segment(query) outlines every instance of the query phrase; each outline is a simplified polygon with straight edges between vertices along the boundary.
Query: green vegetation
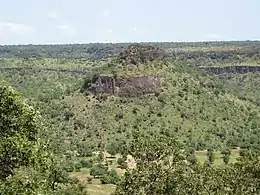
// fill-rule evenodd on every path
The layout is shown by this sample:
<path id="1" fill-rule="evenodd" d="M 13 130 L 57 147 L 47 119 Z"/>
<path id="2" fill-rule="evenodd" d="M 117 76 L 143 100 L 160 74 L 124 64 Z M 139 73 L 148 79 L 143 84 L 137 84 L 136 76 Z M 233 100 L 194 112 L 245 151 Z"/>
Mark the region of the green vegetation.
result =
<path id="1" fill-rule="evenodd" d="M 119 184 L 115 193 L 116 195 L 141 194 L 215 194 L 259 194 L 259 177 L 256 173 L 260 170 L 256 164 L 260 163 L 258 156 L 239 158 L 237 163 L 223 166 L 212 166 L 212 150 L 208 150 L 210 164 L 204 164 L 190 163 L 185 160 L 180 143 L 176 140 L 168 138 L 165 136 L 149 136 L 137 133 L 132 140 L 130 153 L 135 158 L 137 165 L 136 169 L 127 171 L 124 178 L 124 181 Z"/>
<path id="2" fill-rule="evenodd" d="M 259 42 L 213 42 L 211 43 L 153 43 L 153 47 L 136 45 L 126 48 L 131 44 L 105 44 L 46 46 L 0 46 L 0 79 L 3 84 L 0 93 L 0 119 L 1 129 L 0 160 L 1 172 L 0 194 L 21 193 L 65 194 L 84 194 L 86 188 L 89 194 L 141 194 L 249 194 L 251 185 L 252 192 L 257 193 L 259 180 L 257 174 L 259 162 L 257 157 L 260 146 L 260 106 L 259 72 L 242 74 L 227 73 L 218 75 L 209 74 L 196 66 L 210 67 L 215 66 L 219 67 L 246 64 L 259 64 Z M 91 86 L 96 86 L 99 75 L 116 78 L 155 75 L 162 78 L 162 85 L 155 93 L 133 96 L 120 96 L 102 93 L 94 95 L 87 90 Z M 10 88 L 5 86 L 11 86 L 21 94 L 24 104 L 19 95 Z M 26 177 L 30 178 L 31 184 L 26 183 Z M 28 186 L 32 191 L 26 191 Z"/>
<path id="3" fill-rule="evenodd" d="M 38 114 L 21 100 L 20 96 L 9 87 L 1 86 L 0 87 L 0 120 L 1 128 L 0 159 L 0 193 L 3 194 L 60 194 L 65 190 L 69 190 L 73 191 L 73 194 L 84 194 L 84 187 L 82 187 L 74 180 L 68 177 L 66 170 L 61 161 L 47 151 L 47 145 L 40 138 L 43 128 L 40 123 Z"/>

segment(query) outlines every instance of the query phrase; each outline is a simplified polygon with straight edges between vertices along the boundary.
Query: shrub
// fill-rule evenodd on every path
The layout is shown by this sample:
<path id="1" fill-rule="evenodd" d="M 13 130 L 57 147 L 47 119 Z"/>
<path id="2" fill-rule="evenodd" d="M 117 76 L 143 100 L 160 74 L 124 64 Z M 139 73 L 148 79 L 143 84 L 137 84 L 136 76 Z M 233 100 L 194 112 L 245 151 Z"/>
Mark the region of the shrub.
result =
<path id="1" fill-rule="evenodd" d="M 117 163 L 119 168 L 124 169 L 128 168 L 127 167 L 127 164 L 125 159 L 123 158 L 118 158 Z"/>
<path id="2" fill-rule="evenodd" d="M 90 175 L 94 177 L 101 177 L 102 175 L 106 174 L 107 170 L 107 166 L 106 168 L 105 166 L 101 164 L 96 164 L 98 165 L 93 166 L 90 171 Z"/>
<path id="3" fill-rule="evenodd" d="M 82 166 L 82 167 L 91 168 L 93 165 L 93 160 L 92 159 L 90 160 L 81 160 L 80 163 Z"/>
<path id="4" fill-rule="evenodd" d="M 80 172 L 81 167 L 82 169 L 82 164 L 80 163 L 76 163 L 74 166 L 76 172 Z"/>
<path id="5" fill-rule="evenodd" d="M 92 177 L 87 177 L 87 181 L 89 185 L 90 184 L 92 183 Z"/>
<path id="6" fill-rule="evenodd" d="M 115 185 L 119 183 L 120 182 L 120 178 L 117 173 L 113 168 L 111 171 L 109 171 L 105 174 L 101 176 L 100 180 L 102 184 L 115 184 Z"/>

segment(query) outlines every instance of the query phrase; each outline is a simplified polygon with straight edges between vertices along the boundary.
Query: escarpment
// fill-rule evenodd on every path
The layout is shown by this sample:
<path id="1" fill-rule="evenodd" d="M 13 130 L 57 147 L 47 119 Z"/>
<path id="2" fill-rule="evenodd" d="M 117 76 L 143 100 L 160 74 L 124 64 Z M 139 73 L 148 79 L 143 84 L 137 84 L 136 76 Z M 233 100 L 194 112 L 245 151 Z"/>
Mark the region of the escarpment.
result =
<path id="1" fill-rule="evenodd" d="M 155 93 L 160 91 L 162 87 L 163 78 L 159 76 L 150 75 L 148 76 L 129 77 L 107 76 L 99 76 L 94 79 L 91 83 L 92 84 L 85 84 L 83 88 L 85 92 L 89 92 L 95 95 L 100 94 L 107 94 L 121 96 L 137 96 L 147 94 Z"/>

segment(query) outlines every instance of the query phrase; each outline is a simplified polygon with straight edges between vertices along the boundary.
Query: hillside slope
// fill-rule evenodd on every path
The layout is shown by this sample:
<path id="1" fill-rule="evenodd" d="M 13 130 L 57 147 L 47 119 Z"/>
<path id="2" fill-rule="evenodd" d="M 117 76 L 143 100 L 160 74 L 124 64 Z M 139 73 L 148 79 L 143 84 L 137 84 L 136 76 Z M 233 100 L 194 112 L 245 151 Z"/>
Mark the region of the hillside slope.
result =
<path id="1" fill-rule="evenodd" d="M 121 66 L 117 64 L 110 64 L 106 62 L 86 62 L 58 60 L 31 60 L 26 64 L 18 60 L 10 60 L 4 67 L 53 67 L 57 69 L 64 69 L 81 70 L 85 67 L 91 67 L 100 73 L 125 77 L 132 77 L 150 75 L 159 75 L 163 77 L 162 91 L 150 94 L 133 97 L 120 97 L 107 94 L 89 95 L 79 92 L 88 76 L 74 72 L 52 71 L 39 71 L 33 72 L 29 69 L 3 69 L 0 73 L 0 79 L 4 80 L 19 90 L 29 103 L 38 109 L 44 117 L 49 130 L 47 137 L 55 150 L 62 153 L 76 152 L 83 157 L 95 149 L 105 149 L 112 153 L 122 152 L 123 145 L 128 143 L 131 138 L 131 132 L 137 129 L 154 134 L 163 134 L 177 137 L 189 146 L 198 150 L 213 147 L 219 149 L 225 147 L 259 147 L 260 110 L 255 101 L 249 99 L 257 96 L 257 86 L 249 86 L 250 90 L 254 92 L 243 95 L 243 88 L 239 88 L 235 83 L 227 83 L 225 78 L 223 81 L 215 76 L 211 76 L 201 70 L 187 66 L 179 62 L 151 61 L 147 64 L 142 64 Z"/>
<path id="2" fill-rule="evenodd" d="M 118 69 L 117 73 L 127 75 L 144 74 L 159 73 L 164 76 L 163 92 L 152 95 L 146 95 L 138 97 L 119 97 L 106 95 L 92 96 L 86 96 L 76 93 L 71 96 L 66 98 L 66 102 L 70 105 L 75 116 L 84 126 L 81 136 L 91 137 L 95 137 L 100 141 L 99 146 L 111 148 L 120 152 L 120 146 L 118 142 L 126 143 L 131 137 L 131 132 L 136 129 L 154 134 L 160 133 L 170 136 L 177 136 L 188 146 L 198 149 L 203 149 L 211 147 L 218 148 L 227 147 L 236 147 L 259 146 L 260 142 L 257 138 L 259 136 L 260 118 L 259 106 L 245 99 L 240 99 L 224 85 L 220 85 L 215 78 L 209 76 L 201 71 L 185 66 L 167 63 L 164 64 L 155 62 L 148 65 L 140 65 L 130 71 L 125 68 Z"/>

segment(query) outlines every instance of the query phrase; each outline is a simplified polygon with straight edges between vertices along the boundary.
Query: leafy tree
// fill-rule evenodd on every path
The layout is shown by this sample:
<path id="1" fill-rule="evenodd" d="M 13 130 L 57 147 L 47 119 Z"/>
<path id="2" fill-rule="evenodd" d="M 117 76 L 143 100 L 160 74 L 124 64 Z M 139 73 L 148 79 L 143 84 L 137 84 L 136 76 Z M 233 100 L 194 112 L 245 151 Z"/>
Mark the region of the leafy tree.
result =
<path id="1" fill-rule="evenodd" d="M 76 172 L 80 172 L 81 168 L 83 167 L 81 163 L 80 162 L 76 162 L 74 165 L 75 169 Z"/>
<path id="2" fill-rule="evenodd" d="M 179 144 L 176 140 L 162 136 L 150 136 L 146 135 L 140 136 L 142 135 L 138 132 L 133 135 L 134 137 L 129 149 L 130 154 L 133 156 L 136 162 L 136 169 L 132 170 L 127 170 L 124 181 L 119 185 L 116 191 L 116 195 L 125 194 L 167 194 L 166 190 L 172 191 L 164 187 L 166 181 L 173 186 L 175 185 L 175 182 L 169 178 L 169 173 L 178 167 L 179 168 L 180 163 L 186 163 L 183 161 L 184 157 L 181 153 L 181 149 Z M 168 159 L 168 164 L 161 162 L 166 159 Z M 184 170 L 178 169 L 177 172 L 185 171 Z M 168 157 L 172 156 L 172 158 Z"/>
<path id="3" fill-rule="evenodd" d="M 117 162 L 118 166 L 122 169 L 126 169 L 127 168 L 127 164 L 126 159 L 122 158 L 118 158 Z"/>
<path id="4" fill-rule="evenodd" d="M 36 165 L 39 157 L 44 154 L 43 147 L 40 142 L 39 135 L 42 127 L 37 124 L 37 120 L 38 116 L 34 110 L 28 106 L 23 102 L 18 94 L 11 87 L 0 86 L 0 124 L 1 128 L 0 139 L 2 140 L 0 144 L 0 179 L 3 180 L 12 174 L 15 168 L 18 168 L 29 164 Z"/>
<path id="5" fill-rule="evenodd" d="M 94 177 L 99 177 L 105 174 L 106 174 L 108 168 L 102 164 L 99 164 L 95 165 L 91 168 L 90 172 L 90 176 L 91 175 Z"/>
<path id="6" fill-rule="evenodd" d="M 0 133 L 0 139 L 2 140 L 0 144 L 0 194 L 43 194 L 56 193 L 59 185 L 66 185 L 70 184 L 69 178 L 65 171 L 64 164 L 62 161 L 51 153 L 47 151 L 47 145 L 42 141 L 40 136 L 43 135 L 43 129 L 44 129 L 39 120 L 39 116 L 37 112 L 23 102 L 18 93 L 13 90 L 12 88 L 0 85 L 0 124 L 1 128 Z"/>
<path id="7" fill-rule="evenodd" d="M 208 149 L 207 152 L 207 157 L 210 164 L 213 164 L 215 159 L 214 152 L 214 150 L 212 149 Z"/>
<path id="8" fill-rule="evenodd" d="M 120 178 L 117 173 L 113 168 L 112 170 L 107 172 L 107 173 L 101 176 L 100 180 L 102 184 L 118 184 L 120 182 Z"/>
<path id="9" fill-rule="evenodd" d="M 79 156 L 82 157 L 90 157 L 94 154 L 91 152 L 93 152 L 89 145 L 83 142 L 81 142 L 77 144 L 78 152 Z"/>
<path id="10" fill-rule="evenodd" d="M 229 195 L 257 194 L 260 192 L 259 187 L 260 178 L 259 173 L 260 162 L 258 157 L 253 159 L 243 158 L 236 163 L 225 167 L 213 166 L 203 166 L 197 164 L 190 166 L 186 163 L 185 156 L 181 147 L 177 143 L 176 141 L 163 137 L 140 136 L 134 138 L 130 148 L 131 152 L 137 163 L 136 168 L 132 170 L 128 169 L 122 182 L 118 185 L 115 193 L 116 195 L 145 194 L 155 195 L 158 194 L 180 195 L 193 194 L 197 195 L 204 194 L 231 194 Z M 169 158 L 168 164 L 162 163 L 162 160 Z M 154 151 L 151 155 L 150 151 Z"/>
<path id="11" fill-rule="evenodd" d="M 97 161 L 101 163 L 102 162 L 105 160 L 104 153 L 105 152 L 99 152 L 97 157 Z"/>
<path id="12" fill-rule="evenodd" d="M 186 151 L 186 155 L 187 161 L 191 163 L 193 165 L 197 163 L 197 159 L 195 153 L 195 149 L 193 148 L 187 148 Z"/>
<path id="13" fill-rule="evenodd" d="M 195 165 L 198 161 L 195 155 L 196 154 L 191 154 L 187 156 L 187 161 L 191 163 L 193 165 Z"/>
<path id="14" fill-rule="evenodd" d="M 220 153 L 222 154 L 223 162 L 226 164 L 228 164 L 230 160 L 230 157 L 231 153 L 230 149 L 225 149 Z"/>
<path id="15" fill-rule="evenodd" d="M 56 195 L 88 195 L 86 186 L 82 185 L 78 180 L 74 178 L 70 178 L 70 182 L 69 180 L 68 184 L 64 185 L 59 185 L 57 190 L 52 194 Z"/>
<path id="16" fill-rule="evenodd" d="M 91 160 L 80 160 L 80 165 L 81 163 L 82 167 L 91 168 L 93 165 L 93 159 L 89 159 Z"/>
<path id="17" fill-rule="evenodd" d="M 118 153 L 118 149 L 117 145 L 116 147 L 117 143 L 113 143 L 113 142 L 109 144 L 108 144 L 106 148 L 107 152 L 111 155 L 114 156 Z"/>

